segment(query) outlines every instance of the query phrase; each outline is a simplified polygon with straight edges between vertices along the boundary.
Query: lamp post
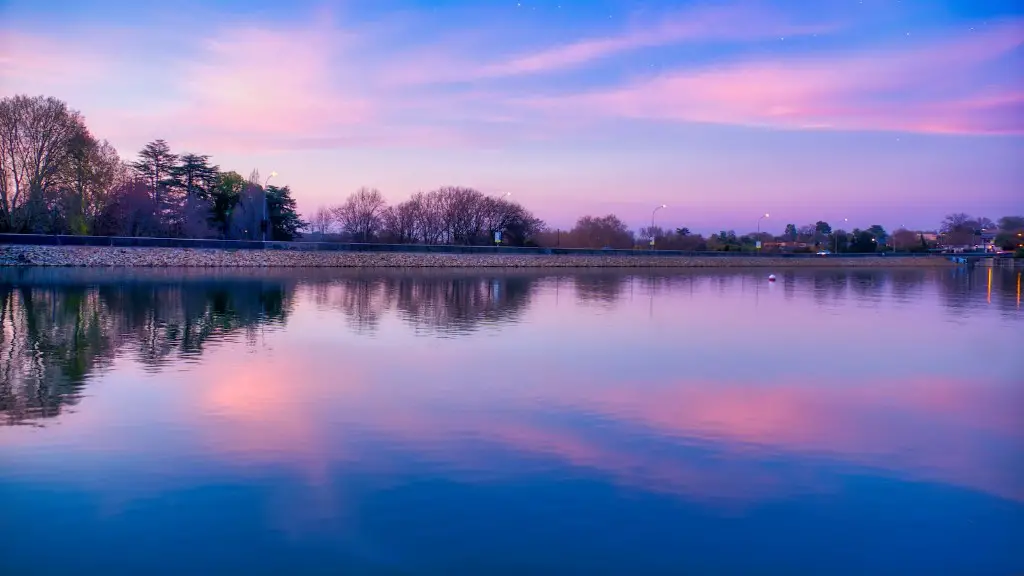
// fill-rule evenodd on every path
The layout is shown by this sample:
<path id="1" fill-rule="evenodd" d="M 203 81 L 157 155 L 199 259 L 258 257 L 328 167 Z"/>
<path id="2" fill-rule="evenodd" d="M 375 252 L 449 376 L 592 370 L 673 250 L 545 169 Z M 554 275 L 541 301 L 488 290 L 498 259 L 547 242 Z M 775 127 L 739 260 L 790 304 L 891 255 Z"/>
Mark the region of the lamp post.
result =
<path id="1" fill-rule="evenodd" d="M 651 224 L 650 233 L 650 245 L 652 250 L 655 250 L 655 220 L 658 210 L 668 207 L 665 203 L 654 208 L 652 212 Z"/>
<path id="2" fill-rule="evenodd" d="M 769 213 L 765 213 L 757 219 L 757 228 L 756 249 L 759 254 L 761 247 L 760 232 L 760 228 L 761 220 L 771 217 Z"/>
<path id="3" fill-rule="evenodd" d="M 263 242 L 266 242 L 267 236 L 267 230 L 269 227 L 269 223 L 267 219 L 268 202 L 267 195 L 267 187 L 269 180 L 277 175 L 276 171 L 272 171 L 265 180 L 263 188 L 263 215 L 262 220 L 263 238 Z"/>
<path id="4" fill-rule="evenodd" d="M 900 226 L 901 227 L 896 230 L 894 230 L 892 236 L 893 252 L 894 256 L 897 252 L 896 239 L 897 238 L 896 233 L 899 230 L 904 229 L 905 231 L 905 224 L 901 224 Z"/>
<path id="5" fill-rule="evenodd" d="M 838 254 L 838 234 L 836 230 L 833 230 L 834 239 L 835 245 L 835 253 Z M 844 223 L 848 223 L 848 218 L 844 218 Z"/>

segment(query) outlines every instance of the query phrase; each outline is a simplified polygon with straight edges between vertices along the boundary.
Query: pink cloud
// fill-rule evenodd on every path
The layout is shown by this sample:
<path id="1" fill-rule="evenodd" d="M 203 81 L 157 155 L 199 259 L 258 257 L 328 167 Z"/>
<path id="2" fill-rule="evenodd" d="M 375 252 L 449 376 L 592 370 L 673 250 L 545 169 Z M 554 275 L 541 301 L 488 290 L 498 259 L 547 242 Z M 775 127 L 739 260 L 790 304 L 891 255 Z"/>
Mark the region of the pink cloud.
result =
<path id="1" fill-rule="evenodd" d="M 470 49 L 463 45 L 446 49 L 435 47 L 426 52 L 421 50 L 385 71 L 386 77 L 395 84 L 422 84 L 538 74 L 573 68 L 632 51 L 687 42 L 722 42 L 755 40 L 785 36 L 797 36 L 830 30 L 832 25 L 809 25 L 792 23 L 778 13 L 747 5 L 734 4 L 730 5 L 703 5 L 672 14 L 656 22 L 635 22 L 624 31 L 616 34 L 586 38 L 536 51 L 521 53 L 499 62 L 489 63 L 470 62 L 452 56 L 452 52 L 464 52 Z"/>
<path id="2" fill-rule="evenodd" d="M 792 129 L 817 128 L 999 134 L 1024 132 L 1020 95 L 1023 89 L 1018 78 L 1011 87 L 978 88 L 981 68 L 1019 47 L 1024 37 L 1020 22 L 1012 22 L 955 42 L 936 44 L 920 49 L 831 57 L 752 61 L 690 71 L 682 71 L 637 81 L 624 87 L 581 94 L 524 100 L 528 105 L 560 112 L 577 111 L 631 118 L 779 127 Z"/>
<path id="3" fill-rule="evenodd" d="M 24 86 L 24 90 L 46 89 L 56 85 L 73 81 L 86 81 L 110 71 L 107 62 L 90 48 L 69 51 L 45 37 L 6 30 L 0 30 L 0 78 L 3 82 L 5 90 L 12 86 Z"/>

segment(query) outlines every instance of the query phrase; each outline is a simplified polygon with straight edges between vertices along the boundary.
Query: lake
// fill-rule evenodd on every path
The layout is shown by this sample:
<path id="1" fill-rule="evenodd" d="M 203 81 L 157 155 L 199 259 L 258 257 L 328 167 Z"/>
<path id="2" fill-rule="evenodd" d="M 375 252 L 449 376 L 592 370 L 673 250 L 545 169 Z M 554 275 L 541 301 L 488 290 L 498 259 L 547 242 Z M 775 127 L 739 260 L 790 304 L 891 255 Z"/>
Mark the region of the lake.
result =
<path id="1" fill-rule="evenodd" d="M 923 270 L 540 271 L 506 270 L 364 271 L 322 270 L 0 269 L 0 574 L 1020 574 L 1024 569 L 1024 322 L 1019 269 Z"/>

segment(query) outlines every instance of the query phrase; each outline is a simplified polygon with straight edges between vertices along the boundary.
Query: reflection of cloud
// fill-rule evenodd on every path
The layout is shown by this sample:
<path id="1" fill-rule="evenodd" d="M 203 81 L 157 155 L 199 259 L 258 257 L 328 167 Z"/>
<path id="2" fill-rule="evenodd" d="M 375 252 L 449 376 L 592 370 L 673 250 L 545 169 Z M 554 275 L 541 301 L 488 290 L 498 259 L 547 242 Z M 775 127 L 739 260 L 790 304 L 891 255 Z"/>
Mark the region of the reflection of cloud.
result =
<path id="1" fill-rule="evenodd" d="M 684 382 L 669 386 L 629 384 L 614 388 L 582 388 L 570 383 L 518 390 L 501 389 L 482 399 L 480 390 L 438 388 L 431 374 L 446 374 L 437 357 L 431 370 L 414 382 L 407 379 L 398 395 L 394 388 L 380 386 L 378 371 L 349 375 L 337 393 L 326 394 L 325 375 L 336 369 L 325 363 L 293 379 L 258 368 L 208 386 L 196 414 L 216 413 L 217 418 L 197 420 L 209 447 L 221 457 L 249 461 L 287 461 L 303 467 L 315 462 L 318 469 L 343 459 L 396 470 L 400 462 L 384 462 L 380 454 L 369 455 L 355 432 L 372 432 L 373 441 L 399 449 L 391 455 L 411 454 L 441 463 L 444 473 L 494 468 L 495 449 L 511 450 L 522 458 L 550 459 L 599 473 L 613 482 L 703 500 L 748 501 L 834 489 L 801 466 L 766 469 L 759 462 L 781 456 L 797 462 L 853 465 L 886 473 L 905 480 L 941 482 L 966 487 L 1017 500 L 1024 500 L 1024 488 L 1004 463 L 1023 449 L 1021 430 L 1011 409 L 1023 400 L 1016 391 L 983 388 L 956 381 L 878 383 L 856 386 L 816 385 L 753 385 Z M 535 413 L 538 403 L 548 407 L 550 416 L 538 419 Z M 494 448 L 484 452 L 468 449 L 474 442 Z M 330 425 L 343 417 L 343 428 Z"/>
<path id="2" fill-rule="evenodd" d="M 593 392 L 583 399 L 572 395 L 560 400 L 561 405 L 584 409 L 667 436 L 709 443 L 730 454 L 797 454 L 885 470 L 905 478 L 932 480 L 966 486 L 1017 500 L 1024 500 L 1024 486 L 1005 465 L 1006 459 L 1024 449 L 1024 435 L 1013 407 L 1024 403 L 1021 393 L 1015 390 L 988 389 L 965 382 L 936 380 L 925 382 L 874 383 L 867 385 L 775 385 L 764 387 L 734 384 L 684 383 L 670 387 L 631 386 L 627 389 Z"/>

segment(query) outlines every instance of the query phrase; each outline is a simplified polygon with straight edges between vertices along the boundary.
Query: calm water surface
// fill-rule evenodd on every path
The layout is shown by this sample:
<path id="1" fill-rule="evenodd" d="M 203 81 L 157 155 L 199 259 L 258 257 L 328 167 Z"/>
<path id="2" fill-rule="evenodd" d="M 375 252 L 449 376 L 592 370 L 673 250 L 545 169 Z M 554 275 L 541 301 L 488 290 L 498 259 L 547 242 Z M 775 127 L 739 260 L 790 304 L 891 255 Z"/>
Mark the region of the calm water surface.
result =
<path id="1" fill-rule="evenodd" d="M 764 270 L 720 272 L 438 272 L 0 270 L 0 574 L 1021 574 L 1024 570 L 1024 331 L 1019 270 L 777 271 L 779 282 L 769 285 Z"/>

